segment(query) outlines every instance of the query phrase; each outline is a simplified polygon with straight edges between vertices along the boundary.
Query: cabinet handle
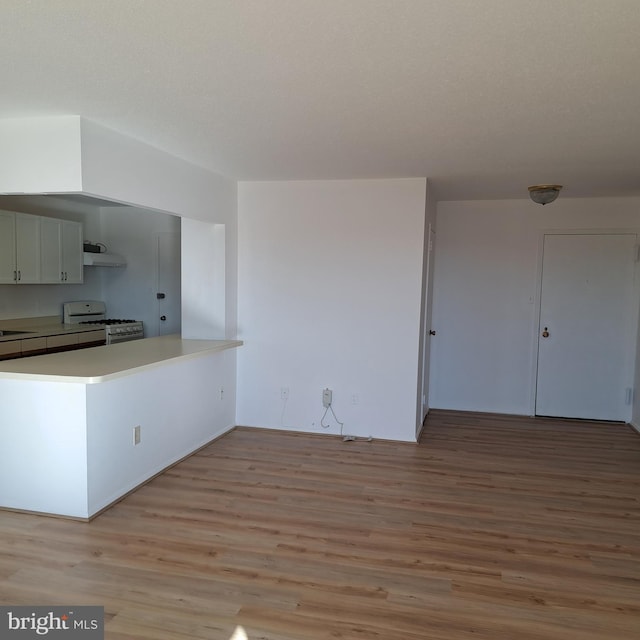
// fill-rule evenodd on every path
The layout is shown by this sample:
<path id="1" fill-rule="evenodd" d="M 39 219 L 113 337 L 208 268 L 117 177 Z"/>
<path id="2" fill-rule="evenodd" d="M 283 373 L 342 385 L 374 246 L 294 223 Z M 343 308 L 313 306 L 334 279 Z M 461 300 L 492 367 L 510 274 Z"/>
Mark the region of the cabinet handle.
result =
<path id="1" fill-rule="evenodd" d="M 15 269 L 13 273 L 14 273 L 13 279 L 17 282 L 17 272 Z"/>
<path id="2" fill-rule="evenodd" d="M 64 281 L 64 272 L 61 272 L 61 281 Z"/>
<path id="3" fill-rule="evenodd" d="M 18 270 L 18 281 L 21 280 L 21 272 L 22 271 Z"/>

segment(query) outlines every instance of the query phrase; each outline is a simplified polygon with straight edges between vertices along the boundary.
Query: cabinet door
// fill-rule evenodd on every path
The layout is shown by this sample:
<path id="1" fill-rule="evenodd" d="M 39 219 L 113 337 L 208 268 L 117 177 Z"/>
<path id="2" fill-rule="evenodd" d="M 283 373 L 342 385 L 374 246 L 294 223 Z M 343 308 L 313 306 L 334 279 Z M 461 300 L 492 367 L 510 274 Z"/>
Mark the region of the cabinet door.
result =
<path id="1" fill-rule="evenodd" d="M 61 243 L 62 245 L 62 271 L 64 275 L 64 282 L 70 284 L 83 282 L 83 236 L 81 223 L 70 221 L 61 221 L 62 225 Z"/>
<path id="2" fill-rule="evenodd" d="M 72 350 L 77 348 L 78 342 L 78 334 L 66 334 L 47 336 L 46 341 L 47 352 L 54 352 Z"/>
<path id="3" fill-rule="evenodd" d="M 41 218 L 41 281 L 44 283 L 59 283 L 63 281 L 64 277 L 62 263 L 62 225 L 60 220 L 47 218 Z"/>
<path id="4" fill-rule="evenodd" d="M 16 228 L 16 267 L 18 274 L 17 278 L 18 284 L 40 283 L 40 217 L 19 213 L 15 213 Z"/>
<path id="5" fill-rule="evenodd" d="M 16 257 L 15 248 L 15 213 L 12 212 L 0 211 L 0 284 L 15 284 Z"/>
<path id="6" fill-rule="evenodd" d="M 21 340 L 21 351 L 23 357 L 37 355 L 46 353 L 46 337 L 39 337 L 35 338 L 29 338 Z"/>
<path id="7" fill-rule="evenodd" d="M 15 358 L 20 357 L 21 353 L 21 340 L 11 340 L 9 341 L 4 341 L 0 342 L 0 360 Z"/>
<path id="8" fill-rule="evenodd" d="M 86 347 L 104 345 L 106 344 L 106 331 L 104 327 L 100 329 L 84 332 L 78 334 L 78 343 L 81 348 Z"/>

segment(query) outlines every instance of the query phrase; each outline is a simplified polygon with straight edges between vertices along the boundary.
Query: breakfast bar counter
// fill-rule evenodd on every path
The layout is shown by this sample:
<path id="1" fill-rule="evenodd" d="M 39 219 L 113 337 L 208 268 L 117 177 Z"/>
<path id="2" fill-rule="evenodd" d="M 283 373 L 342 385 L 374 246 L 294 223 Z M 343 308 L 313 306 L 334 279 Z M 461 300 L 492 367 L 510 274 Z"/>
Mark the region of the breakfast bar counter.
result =
<path id="1" fill-rule="evenodd" d="M 212 353 L 241 346 L 243 341 L 233 340 L 199 340 L 183 339 L 177 334 L 79 350 L 0 362 L 0 379 L 27 380 L 35 380 L 57 382 L 77 382 L 87 384 L 101 383 L 151 368 L 164 366 L 171 361 L 177 361 L 200 357 Z"/>

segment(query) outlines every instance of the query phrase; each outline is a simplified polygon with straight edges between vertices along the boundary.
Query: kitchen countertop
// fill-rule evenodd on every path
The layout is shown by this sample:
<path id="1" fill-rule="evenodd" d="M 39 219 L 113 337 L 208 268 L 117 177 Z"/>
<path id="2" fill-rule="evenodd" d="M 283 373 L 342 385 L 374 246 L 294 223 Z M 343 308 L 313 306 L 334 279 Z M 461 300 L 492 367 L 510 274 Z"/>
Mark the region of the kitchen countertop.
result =
<path id="1" fill-rule="evenodd" d="M 0 342 L 33 338 L 40 338 L 49 336 L 82 333 L 99 330 L 104 327 L 98 325 L 76 324 L 64 324 L 60 316 L 44 316 L 42 317 L 6 319 L 0 320 L 0 331 L 18 331 L 25 332 L 12 335 L 0 336 Z"/>
<path id="2" fill-rule="evenodd" d="M 0 342 L 6 341 L 17 340 L 67 334 L 80 333 L 99 330 L 104 327 L 93 325 L 65 324 L 51 324 L 25 328 L 14 325 L 4 327 L 0 327 L 0 331 L 21 331 L 21 333 L 10 335 L 0 335 Z"/>
<path id="3" fill-rule="evenodd" d="M 169 362 L 189 359 L 240 346 L 244 343 L 238 340 L 202 340 L 182 339 L 178 333 L 174 335 L 143 339 L 116 344 L 0 362 L 0 379 L 25 380 L 80 383 L 91 384 L 104 382 L 144 370 L 161 366 Z"/>

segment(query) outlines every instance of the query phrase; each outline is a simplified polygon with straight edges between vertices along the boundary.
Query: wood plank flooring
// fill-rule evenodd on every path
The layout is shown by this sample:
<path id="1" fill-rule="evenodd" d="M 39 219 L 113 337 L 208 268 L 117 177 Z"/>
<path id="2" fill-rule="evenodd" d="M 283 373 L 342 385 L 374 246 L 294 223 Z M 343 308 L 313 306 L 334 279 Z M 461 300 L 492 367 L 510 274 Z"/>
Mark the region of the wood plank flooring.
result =
<path id="1" fill-rule="evenodd" d="M 640 435 L 621 425 L 432 411 L 419 445 L 378 441 L 341 442 L 338 438 L 239 428 L 157 478 L 91 522 L 84 523 L 27 514 L 0 512 L 0 604 L 104 605 L 107 639 L 208 640 L 254 640 L 638 640 L 640 636 Z"/>

